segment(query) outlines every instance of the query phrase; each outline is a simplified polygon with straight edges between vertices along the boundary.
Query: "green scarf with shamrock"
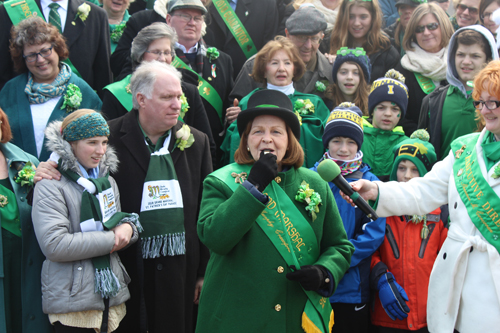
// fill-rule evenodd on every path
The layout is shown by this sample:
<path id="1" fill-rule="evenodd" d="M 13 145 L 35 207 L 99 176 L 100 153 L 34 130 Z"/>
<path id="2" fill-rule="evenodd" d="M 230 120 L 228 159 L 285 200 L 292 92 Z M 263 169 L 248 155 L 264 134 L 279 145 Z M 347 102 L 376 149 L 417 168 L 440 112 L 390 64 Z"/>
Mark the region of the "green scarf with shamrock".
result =
<path id="1" fill-rule="evenodd" d="M 148 169 L 144 183 L 142 197 L 140 219 L 145 231 L 141 234 L 142 246 L 143 259 L 154 258 L 162 256 L 185 255 L 185 238 L 183 204 L 182 194 L 177 177 L 173 161 L 168 148 L 169 139 L 168 136 L 162 136 L 151 151 L 150 159 Z"/>
<path id="2" fill-rule="evenodd" d="M 77 183 L 85 189 L 82 194 L 81 204 L 80 223 L 81 231 L 84 232 L 110 230 L 122 223 L 129 222 L 134 223 L 139 231 L 143 230 L 138 218 L 138 215 L 134 213 L 130 214 L 122 212 L 117 212 L 116 204 L 115 202 L 116 198 L 107 176 L 96 179 L 85 178 L 70 170 L 63 170 L 59 167 L 58 169 L 62 176 Z M 118 279 L 110 267 L 110 255 L 108 254 L 102 256 L 91 258 L 95 269 L 95 293 L 99 292 L 102 298 L 108 298 L 116 296 L 120 289 L 120 284 Z"/>

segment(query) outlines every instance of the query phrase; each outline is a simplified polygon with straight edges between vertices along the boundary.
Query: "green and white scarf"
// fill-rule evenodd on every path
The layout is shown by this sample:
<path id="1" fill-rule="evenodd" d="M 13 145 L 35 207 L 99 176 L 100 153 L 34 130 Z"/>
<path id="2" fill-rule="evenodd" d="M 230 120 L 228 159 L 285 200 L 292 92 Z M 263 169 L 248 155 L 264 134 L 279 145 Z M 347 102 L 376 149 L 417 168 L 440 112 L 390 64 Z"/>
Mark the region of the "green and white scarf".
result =
<path id="1" fill-rule="evenodd" d="M 141 222 L 144 226 L 144 231 L 141 235 L 142 245 L 142 253 L 144 259 L 155 258 L 162 256 L 185 255 L 185 238 L 183 204 L 182 194 L 176 174 L 174 165 L 168 147 L 171 135 L 171 130 L 167 137 L 161 137 L 156 144 L 154 150 L 151 154 L 148 169 L 143 188 L 140 217 Z"/>
<path id="2" fill-rule="evenodd" d="M 71 77 L 71 70 L 69 66 L 61 61 L 60 65 L 60 69 L 59 73 L 56 78 L 51 84 L 41 83 L 35 83 L 33 79 L 33 75 L 29 71 L 28 77 L 28 81 L 26 86 L 24 90 L 29 100 L 29 104 L 40 104 L 44 103 L 53 98 L 63 95 L 68 85 L 68 83 Z"/>
<path id="3" fill-rule="evenodd" d="M 110 230 L 120 224 L 127 222 L 134 223 L 140 233 L 142 230 L 138 215 L 134 213 L 130 214 L 122 212 L 117 212 L 116 203 L 116 198 L 107 175 L 98 179 L 85 178 L 70 170 L 63 170 L 59 166 L 58 170 L 64 177 L 75 182 L 84 188 L 82 195 L 81 205 L 80 222 L 81 231 L 84 232 Z M 120 283 L 110 266 L 110 255 L 108 254 L 102 256 L 91 258 L 95 269 L 95 293 L 99 292 L 103 298 L 108 298 L 116 296 L 120 289 Z"/>

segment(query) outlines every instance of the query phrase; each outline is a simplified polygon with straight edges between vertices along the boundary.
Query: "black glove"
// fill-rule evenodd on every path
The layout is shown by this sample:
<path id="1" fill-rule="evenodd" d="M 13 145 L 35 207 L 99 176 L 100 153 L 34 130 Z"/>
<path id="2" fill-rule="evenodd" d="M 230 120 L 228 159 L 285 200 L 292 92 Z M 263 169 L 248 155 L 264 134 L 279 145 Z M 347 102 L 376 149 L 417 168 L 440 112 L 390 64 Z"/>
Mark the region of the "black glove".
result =
<path id="1" fill-rule="evenodd" d="M 316 291 L 325 287 L 329 283 L 328 274 L 326 270 L 323 266 L 317 265 L 306 265 L 301 267 L 301 269 L 290 273 L 287 273 L 286 278 L 292 281 L 296 281 L 300 283 L 305 290 L 312 291 Z"/>
<path id="2" fill-rule="evenodd" d="M 248 177 L 248 181 L 256 187 L 260 191 L 265 189 L 278 174 L 277 157 L 276 155 L 270 153 L 266 154 L 262 150 L 259 160 L 251 167 L 250 173 Z"/>

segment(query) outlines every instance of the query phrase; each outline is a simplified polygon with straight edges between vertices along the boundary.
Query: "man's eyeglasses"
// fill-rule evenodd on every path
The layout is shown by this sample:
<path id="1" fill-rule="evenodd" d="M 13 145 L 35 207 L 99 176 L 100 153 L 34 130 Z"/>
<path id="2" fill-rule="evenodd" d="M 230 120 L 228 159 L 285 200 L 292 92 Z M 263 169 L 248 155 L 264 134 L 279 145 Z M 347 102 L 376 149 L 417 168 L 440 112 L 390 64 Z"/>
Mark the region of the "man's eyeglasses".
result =
<path id="1" fill-rule="evenodd" d="M 31 63 L 32 62 L 36 61 L 38 56 L 39 55 L 44 58 L 49 57 L 52 53 L 53 46 L 51 46 L 51 47 L 40 50 L 40 52 L 28 54 L 29 55 L 23 55 L 23 57 L 26 61 Z"/>
<path id="2" fill-rule="evenodd" d="M 473 15 L 477 15 L 478 13 L 478 8 L 473 7 L 469 7 L 463 4 L 459 4 L 457 7 L 457 10 L 462 10 L 460 11 L 464 12 L 468 9 L 469 10 L 469 14 Z"/>
<path id="3" fill-rule="evenodd" d="M 297 35 L 293 35 L 293 38 L 299 42 L 301 46 L 302 45 L 305 44 L 309 39 L 313 45 L 314 44 L 317 45 L 321 43 L 322 39 L 318 36 L 309 36 Z"/>
<path id="4" fill-rule="evenodd" d="M 426 27 L 429 31 L 433 31 L 435 30 L 439 27 L 439 23 L 438 22 L 434 22 L 426 25 L 420 25 L 415 28 L 415 33 L 423 33 L 425 30 Z"/>
<path id="5" fill-rule="evenodd" d="M 174 14 L 171 16 L 176 16 L 186 23 L 190 22 L 192 19 L 196 22 L 194 23 L 201 23 L 204 21 L 204 17 L 202 16 L 192 16 L 188 14 L 178 13 L 180 14 Z"/>
<path id="6" fill-rule="evenodd" d="M 154 55 L 158 57 L 159 59 L 163 54 L 165 57 L 169 57 L 169 56 L 173 58 L 175 56 L 175 52 L 173 51 L 165 51 L 155 50 L 151 51 L 147 50 L 146 52 Z"/>
<path id="7" fill-rule="evenodd" d="M 473 104 L 476 109 L 480 110 L 484 107 L 482 106 L 486 106 L 486 108 L 490 110 L 494 110 L 500 107 L 500 101 L 488 100 L 490 101 L 483 101 L 479 100 L 481 101 L 473 101 Z"/>

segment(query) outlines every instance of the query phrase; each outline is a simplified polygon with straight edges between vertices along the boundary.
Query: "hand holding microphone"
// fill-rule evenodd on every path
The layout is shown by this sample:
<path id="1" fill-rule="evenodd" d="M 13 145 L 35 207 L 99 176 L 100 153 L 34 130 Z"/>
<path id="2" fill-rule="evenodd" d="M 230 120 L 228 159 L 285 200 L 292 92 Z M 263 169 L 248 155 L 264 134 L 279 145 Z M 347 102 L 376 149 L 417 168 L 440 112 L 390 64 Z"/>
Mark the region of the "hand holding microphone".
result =
<path id="1" fill-rule="evenodd" d="M 365 214 L 368 217 L 372 220 L 379 219 L 376 213 L 360 195 L 361 194 L 368 199 L 372 200 L 376 200 L 378 193 L 378 189 L 377 185 L 371 182 L 363 180 L 357 181 L 362 185 L 354 188 L 360 192 L 355 191 L 342 175 L 339 167 L 333 160 L 325 159 L 318 165 L 317 170 L 318 174 L 327 182 L 333 182 L 341 191 L 345 200 L 359 207 Z"/>
<path id="2" fill-rule="evenodd" d="M 248 177 L 248 181 L 256 187 L 260 191 L 264 190 L 278 174 L 277 156 L 265 150 L 261 152 L 259 160 L 255 162 L 251 169 Z"/>

